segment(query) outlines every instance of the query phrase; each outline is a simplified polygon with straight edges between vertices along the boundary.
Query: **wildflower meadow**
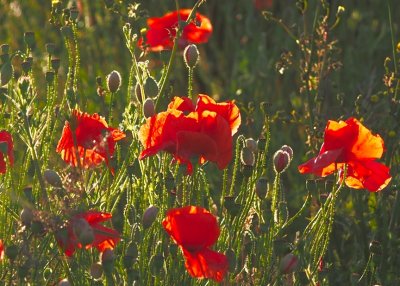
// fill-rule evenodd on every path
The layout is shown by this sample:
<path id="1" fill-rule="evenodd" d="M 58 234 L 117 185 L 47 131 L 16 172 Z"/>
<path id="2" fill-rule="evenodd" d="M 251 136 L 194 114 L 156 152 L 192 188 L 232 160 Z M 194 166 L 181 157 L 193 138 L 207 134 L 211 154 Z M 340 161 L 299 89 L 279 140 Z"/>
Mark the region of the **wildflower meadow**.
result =
<path id="1" fill-rule="evenodd" d="M 397 0 L 346 1 L 342 0 L 96 0 L 0 0 L 0 285 L 140 285 L 225 285 L 285 286 L 298 285 L 400 285 L 400 197 L 399 193 L 400 131 L 400 9 Z"/>

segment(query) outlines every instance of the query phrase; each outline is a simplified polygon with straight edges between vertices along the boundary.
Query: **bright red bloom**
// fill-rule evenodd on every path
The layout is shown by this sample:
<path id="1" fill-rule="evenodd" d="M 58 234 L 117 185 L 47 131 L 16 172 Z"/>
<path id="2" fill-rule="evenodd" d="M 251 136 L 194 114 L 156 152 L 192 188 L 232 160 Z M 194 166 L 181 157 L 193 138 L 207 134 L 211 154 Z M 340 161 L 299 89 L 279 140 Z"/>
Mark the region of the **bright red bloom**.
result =
<path id="1" fill-rule="evenodd" d="M 0 238 L 0 262 L 4 257 L 4 245 L 2 240 Z"/>
<path id="2" fill-rule="evenodd" d="M 206 95 L 200 95 L 196 106 L 194 106 L 190 99 L 186 97 L 175 97 L 168 107 L 167 111 L 159 113 L 147 119 L 146 123 L 140 128 L 139 134 L 139 138 L 145 148 L 140 155 L 140 160 L 153 155 L 161 151 L 166 151 L 172 154 L 179 163 L 186 164 L 188 172 L 192 173 L 192 165 L 190 161 L 192 157 L 199 156 L 200 164 L 208 160 L 216 163 L 219 169 L 224 169 L 230 162 L 232 158 L 232 136 L 237 130 L 241 122 L 239 110 L 233 102 L 229 102 L 217 104 L 213 99 Z"/>
<path id="3" fill-rule="evenodd" d="M 0 132 L 0 174 L 2 174 L 6 173 L 6 166 L 5 155 L 8 157 L 9 163 L 11 167 L 14 163 L 13 146 L 13 142 L 11 134 L 4 130 L 3 130 L 1 131 Z"/>
<path id="4" fill-rule="evenodd" d="M 148 51 L 156 52 L 168 49 L 172 49 L 175 36 L 179 21 L 186 21 L 192 9 L 181 9 L 178 11 L 170 12 L 161 17 L 150 18 L 146 21 L 149 27 L 145 37 L 145 43 L 143 43 L 143 38 L 139 39 L 138 44 L 142 48 L 146 47 Z M 182 35 L 179 41 L 179 45 L 182 49 L 189 44 L 199 44 L 207 42 L 212 32 L 212 26 L 210 20 L 205 16 L 197 12 L 193 20 L 193 21 L 184 27 Z"/>
<path id="5" fill-rule="evenodd" d="M 108 213 L 104 213 L 96 211 L 87 211 L 89 212 L 81 213 L 76 215 L 68 221 L 65 227 L 60 230 L 56 233 L 56 239 L 58 244 L 67 256 L 71 257 L 74 253 L 76 248 L 82 248 L 83 246 L 80 242 L 74 230 L 75 226 L 79 223 L 79 220 L 84 219 L 89 225 L 92 229 L 94 234 L 94 238 L 92 242 L 84 247 L 88 249 L 92 247 L 96 247 L 100 252 L 104 252 L 107 249 L 113 249 L 120 239 L 118 231 L 103 226 L 100 223 L 105 221 L 111 219 L 112 215 Z"/>
<path id="6" fill-rule="evenodd" d="M 126 135 L 118 129 L 110 127 L 108 125 L 104 118 L 99 116 L 97 113 L 90 115 L 77 110 L 73 110 L 71 122 L 66 121 L 62 134 L 62 136 L 57 145 L 56 152 L 60 153 L 63 160 L 68 163 L 76 167 L 78 166 L 77 154 L 79 157 L 80 165 L 86 168 L 97 166 L 105 160 L 108 165 L 109 159 L 114 155 L 116 141 L 123 139 Z M 74 140 L 76 140 L 76 149 L 75 147 Z"/>
<path id="7" fill-rule="evenodd" d="M 324 177 L 338 170 L 342 170 L 346 163 L 348 167 L 345 181 L 346 185 L 352 188 L 359 189 L 365 188 L 373 192 L 379 191 L 386 187 L 391 179 L 388 167 L 375 160 L 381 158 L 384 150 L 384 143 L 382 138 L 378 135 L 374 135 L 355 118 L 350 118 L 345 121 L 329 121 L 325 129 L 324 142 L 318 156 L 299 166 L 300 173 L 311 173 L 318 176 Z"/>
<path id="8" fill-rule="evenodd" d="M 185 258 L 185 266 L 190 275 L 197 278 L 210 278 L 218 282 L 223 280 L 228 270 L 228 261 L 225 255 L 210 249 L 210 247 L 216 243 L 220 233 L 220 230 L 216 218 L 204 208 L 193 206 L 173 209 L 169 210 L 166 217 L 162 223 L 164 228 L 167 232 L 180 247 Z"/>

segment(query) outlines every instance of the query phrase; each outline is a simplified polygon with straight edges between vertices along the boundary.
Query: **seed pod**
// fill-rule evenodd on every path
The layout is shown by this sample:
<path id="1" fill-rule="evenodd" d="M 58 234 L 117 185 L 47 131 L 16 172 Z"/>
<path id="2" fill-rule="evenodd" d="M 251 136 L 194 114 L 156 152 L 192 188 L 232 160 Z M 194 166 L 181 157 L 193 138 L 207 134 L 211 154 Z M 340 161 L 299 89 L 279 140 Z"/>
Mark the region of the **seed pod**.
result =
<path id="1" fill-rule="evenodd" d="M 63 185 L 60 177 L 56 171 L 49 169 L 48 169 L 44 171 L 44 175 L 43 173 L 45 179 L 51 186 L 59 188 L 62 188 Z"/>
<path id="2" fill-rule="evenodd" d="M 159 88 L 157 83 L 153 77 L 147 77 L 144 84 L 144 90 L 146 97 L 154 98 L 157 97 L 157 96 L 159 92 Z"/>
<path id="3" fill-rule="evenodd" d="M 377 255 L 381 255 L 382 253 L 382 247 L 380 242 L 376 240 L 372 240 L 369 245 L 369 251 L 373 254 Z"/>
<path id="4" fill-rule="evenodd" d="M 121 76 L 119 72 L 114 70 L 107 76 L 107 87 L 109 91 L 113 93 L 117 92 L 120 87 L 121 83 Z"/>
<path id="5" fill-rule="evenodd" d="M 146 99 L 143 104 L 143 113 L 145 118 L 148 118 L 154 116 L 156 114 L 155 110 L 155 106 L 154 102 L 152 98 L 146 98 Z"/>
<path id="6" fill-rule="evenodd" d="M 26 75 L 30 72 L 32 67 L 32 63 L 29 61 L 23 61 L 21 64 L 22 69 L 25 75 Z"/>
<path id="7" fill-rule="evenodd" d="M 57 74 L 60 67 L 60 59 L 58 58 L 52 58 L 51 61 L 51 66 L 53 70 L 54 68 L 55 73 Z"/>
<path id="8" fill-rule="evenodd" d="M 72 7 L 69 12 L 70 12 L 70 17 L 71 21 L 75 22 L 78 19 L 79 13 L 78 9 L 76 7 Z"/>
<path id="9" fill-rule="evenodd" d="M 184 57 L 184 61 L 186 65 L 189 69 L 193 69 L 198 64 L 199 60 L 199 52 L 196 45 L 192 44 L 189 44 L 184 50 L 184 54 L 183 52 Z"/>
<path id="10" fill-rule="evenodd" d="M 45 75 L 46 81 L 49 85 L 50 84 L 54 81 L 55 72 L 53 71 L 47 71 Z"/>
<path id="11" fill-rule="evenodd" d="M 283 257 L 280 262 L 280 266 L 279 268 L 281 273 L 286 274 L 287 274 L 291 273 L 295 271 L 298 265 L 299 261 L 298 257 L 292 253 L 289 253 Z"/>
<path id="12" fill-rule="evenodd" d="M 101 263 L 97 262 L 95 263 L 93 263 L 90 268 L 90 274 L 94 280 L 98 280 L 102 277 L 103 273 L 103 269 Z"/>
<path id="13" fill-rule="evenodd" d="M 153 223 L 156 219 L 159 209 L 157 206 L 151 205 L 145 211 L 143 215 L 142 220 L 143 227 L 144 229 L 148 229 Z"/>

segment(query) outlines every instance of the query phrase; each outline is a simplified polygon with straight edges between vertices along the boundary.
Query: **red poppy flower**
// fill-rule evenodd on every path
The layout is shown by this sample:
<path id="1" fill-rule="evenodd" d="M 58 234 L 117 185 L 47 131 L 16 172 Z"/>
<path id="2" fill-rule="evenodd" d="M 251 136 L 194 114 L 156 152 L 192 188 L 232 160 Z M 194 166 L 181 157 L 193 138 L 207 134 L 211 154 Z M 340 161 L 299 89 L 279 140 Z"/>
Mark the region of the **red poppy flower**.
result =
<path id="1" fill-rule="evenodd" d="M 318 156 L 299 166 L 300 173 L 310 173 L 324 177 L 338 170 L 341 171 L 346 163 L 348 167 L 345 181 L 346 185 L 352 188 L 359 189 L 364 188 L 373 192 L 379 191 L 388 185 L 391 179 L 388 167 L 375 160 L 381 158 L 384 150 L 384 143 L 382 139 L 379 135 L 374 135 L 355 118 L 350 118 L 345 121 L 329 121 L 325 129 L 324 142 Z"/>
<path id="2" fill-rule="evenodd" d="M 0 238 L 0 262 L 4 257 L 4 245 L 2 240 Z"/>
<path id="3" fill-rule="evenodd" d="M 77 156 L 79 156 L 80 165 L 86 168 L 97 166 L 104 161 L 108 164 L 109 159 L 114 155 L 116 141 L 118 141 L 125 138 L 125 134 L 118 129 L 109 127 L 106 121 L 96 113 L 92 115 L 77 110 L 73 110 L 71 123 L 67 121 L 62 132 L 62 136 L 58 143 L 56 150 L 61 156 L 64 161 L 76 167 L 78 164 Z M 76 140 L 76 144 L 74 144 L 74 140 Z"/>
<path id="4" fill-rule="evenodd" d="M 56 239 L 58 244 L 67 256 L 72 256 L 76 248 L 80 248 L 84 247 L 88 249 L 95 246 L 100 252 L 104 252 L 107 249 L 113 249 L 120 239 L 117 231 L 103 226 L 99 223 L 111 219 L 112 215 L 108 213 L 104 213 L 96 211 L 89 211 L 87 212 L 78 214 L 68 221 L 66 226 L 56 233 Z M 84 246 L 79 238 L 79 234 L 83 236 L 88 229 L 92 236 L 89 243 Z M 82 224 L 82 220 L 88 225 L 87 228 Z"/>
<path id="5" fill-rule="evenodd" d="M 166 151 L 172 154 L 177 161 L 182 164 L 186 164 L 188 173 L 192 172 L 191 158 L 198 156 L 201 164 L 208 160 L 216 163 L 219 169 L 224 169 L 228 165 L 232 158 L 232 134 L 234 134 L 240 124 L 240 114 L 238 109 L 233 102 L 229 102 L 218 104 L 206 95 L 200 95 L 196 107 L 187 96 L 182 98 L 175 97 L 168 107 L 167 111 L 159 113 L 152 117 L 148 118 L 146 122 L 140 129 L 139 134 L 139 138 L 145 148 L 140 156 L 140 160 L 162 151 Z"/>
<path id="6" fill-rule="evenodd" d="M 225 255 L 210 249 L 210 247 L 216 243 L 220 233 L 216 218 L 204 208 L 193 206 L 173 209 L 169 210 L 166 217 L 162 223 L 164 228 L 167 232 L 180 247 L 185 258 L 185 266 L 191 276 L 198 278 L 210 278 L 218 282 L 223 281 L 228 269 L 228 261 Z"/>
<path id="7" fill-rule="evenodd" d="M 150 18 L 146 21 L 149 27 L 145 36 L 145 43 L 143 43 L 143 38 L 139 39 L 138 44 L 142 48 L 146 47 L 148 51 L 156 52 L 168 49 L 172 49 L 175 36 L 179 21 L 186 21 L 190 15 L 191 9 L 181 9 L 178 11 L 170 12 L 161 17 Z M 183 48 L 189 44 L 199 44 L 207 42 L 212 32 L 212 26 L 210 20 L 205 16 L 199 13 L 196 13 L 194 20 L 184 27 L 182 35 L 179 42 L 179 46 Z"/>
<path id="8" fill-rule="evenodd" d="M 7 156 L 11 167 L 14 163 L 13 146 L 13 142 L 11 134 L 4 130 L 3 130 L 1 131 L 0 132 L 0 174 L 2 174 L 6 173 L 6 165 L 5 156 Z"/>

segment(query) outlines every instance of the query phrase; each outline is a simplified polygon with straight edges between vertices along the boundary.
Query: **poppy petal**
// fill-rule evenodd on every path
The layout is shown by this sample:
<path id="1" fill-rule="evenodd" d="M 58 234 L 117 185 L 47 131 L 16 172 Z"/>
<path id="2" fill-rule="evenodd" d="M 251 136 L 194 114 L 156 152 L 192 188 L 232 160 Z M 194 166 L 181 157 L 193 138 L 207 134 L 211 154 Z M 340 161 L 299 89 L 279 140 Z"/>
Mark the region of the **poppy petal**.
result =
<path id="1" fill-rule="evenodd" d="M 197 252 L 191 252 L 183 249 L 183 254 L 185 258 L 185 266 L 189 273 L 192 277 L 201 278 L 211 278 L 217 282 L 221 282 L 224 278 L 228 270 L 228 261 L 225 255 L 215 251 L 206 248 L 202 250 Z"/>
<path id="2" fill-rule="evenodd" d="M 220 231 L 215 217 L 210 212 L 203 208 L 195 206 L 189 206 L 181 208 L 177 208 L 169 210 L 166 217 L 162 223 L 164 228 L 171 237 L 175 240 L 177 244 L 190 251 L 198 250 L 215 244 L 219 236 Z"/>
<path id="3" fill-rule="evenodd" d="M 336 161 L 341 155 L 344 150 L 341 149 L 326 151 L 316 157 L 311 159 L 305 163 L 300 165 L 298 169 L 300 173 L 305 174 L 310 173 L 319 176 L 324 177 L 332 173 L 340 168 L 342 164 L 335 163 Z"/>
<path id="4" fill-rule="evenodd" d="M 362 189 L 364 188 L 372 192 L 376 192 L 380 191 L 386 187 L 390 183 L 391 179 L 390 171 L 388 167 L 376 161 L 372 160 L 361 160 L 359 161 L 351 162 L 348 167 L 347 176 L 345 182 L 347 186 L 353 188 L 358 189 Z"/>

